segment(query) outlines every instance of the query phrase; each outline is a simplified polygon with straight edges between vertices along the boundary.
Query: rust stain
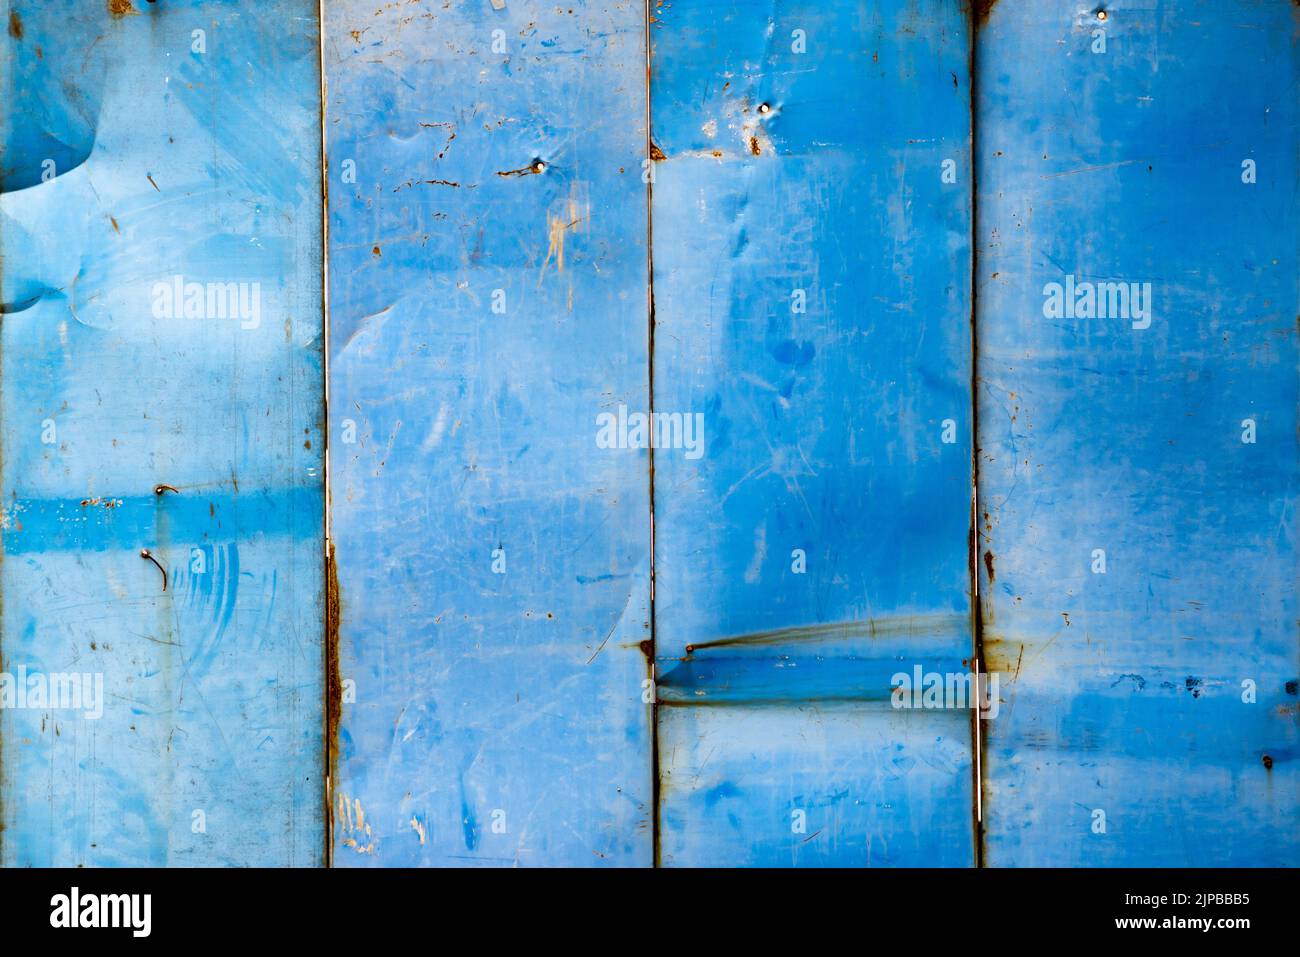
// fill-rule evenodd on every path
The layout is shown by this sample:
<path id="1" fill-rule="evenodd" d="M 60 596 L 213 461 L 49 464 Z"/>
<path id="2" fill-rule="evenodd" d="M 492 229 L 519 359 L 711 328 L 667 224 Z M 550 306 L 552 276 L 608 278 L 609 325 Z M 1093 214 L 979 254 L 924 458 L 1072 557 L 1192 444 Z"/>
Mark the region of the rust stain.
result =
<path id="1" fill-rule="evenodd" d="M 1266 770 L 1271 771 L 1273 766 L 1273 758 L 1269 755 L 1265 754 L 1262 759 L 1262 762 Z"/>
<path id="2" fill-rule="evenodd" d="M 662 161 L 668 159 L 665 153 L 651 140 L 650 149 L 650 158 L 654 161 Z"/>
<path id="3" fill-rule="evenodd" d="M 80 505 L 83 508 L 94 506 L 102 506 L 109 509 L 119 507 L 123 504 L 123 500 L 110 498 L 106 499 L 99 497 L 95 497 L 81 500 Z"/>
<path id="4" fill-rule="evenodd" d="M 444 158 L 452 143 L 457 137 L 457 133 L 454 124 L 447 122 L 442 122 L 438 121 L 432 122 L 420 121 L 419 126 L 424 129 L 442 129 L 447 131 L 447 138 L 441 150 L 435 156 L 440 160 Z M 535 164 L 539 161 L 534 161 Z"/>
<path id="5" fill-rule="evenodd" d="M 22 21 L 17 11 L 13 9 L 10 13 L 8 25 L 8 29 L 9 35 L 15 39 L 21 40 L 23 36 L 23 26 Z"/>
<path id="6" fill-rule="evenodd" d="M 393 188 L 392 192 L 396 193 L 404 189 L 409 189 L 416 185 L 439 185 L 459 188 L 462 185 L 458 182 L 441 179 L 427 179 L 425 180 L 409 180 Z M 476 188 L 476 185 L 471 185 L 467 188 Z"/>
<path id="7" fill-rule="evenodd" d="M 982 637 L 982 646 L 984 651 L 985 671 L 992 672 L 1011 673 L 1033 664 L 1050 650 L 1072 625 L 1068 618 L 1069 612 L 1062 612 L 1062 624 L 1053 631 L 1036 633 L 1023 640 L 1018 636 L 1012 637 L 990 631 L 986 620 Z M 1199 685 L 1188 685 L 1188 691 L 1197 688 L 1195 695 L 1199 695 Z M 1188 679 L 1196 683 L 1200 679 Z M 1016 652 L 1013 660 L 1012 651 Z"/>
<path id="8" fill-rule="evenodd" d="M 539 160 L 535 160 L 527 166 L 518 169 L 501 171 L 497 171 L 496 175 L 503 177 L 522 176 L 540 174 L 545 168 L 544 164 Z"/>
<path id="9" fill-rule="evenodd" d="M 110 14 L 117 18 L 139 14 L 130 0 L 107 0 L 107 7 Z"/>
<path id="10" fill-rule="evenodd" d="M 983 554 L 983 561 L 986 568 L 989 583 L 992 584 L 995 580 L 994 557 L 990 550 L 986 550 Z"/>
<path id="11" fill-rule="evenodd" d="M 746 646 L 860 637 L 879 638 L 905 635 L 954 633 L 967 626 L 967 616 L 959 614 L 926 614 L 887 616 L 816 625 L 789 627 L 727 637 L 689 644 L 685 649 L 688 654 L 707 648 L 741 645 Z"/>
<path id="12" fill-rule="evenodd" d="M 334 830 L 333 789 L 337 769 L 338 737 L 341 720 L 342 690 L 339 656 L 339 637 L 341 613 L 341 602 L 334 547 L 331 542 L 326 556 L 326 625 L 325 642 L 326 674 L 326 784 L 325 795 L 326 817 L 326 839 L 325 856 L 327 865 L 331 862 Z"/>
<path id="13" fill-rule="evenodd" d="M 994 7 L 996 6 L 997 0 L 975 0 L 973 10 L 975 17 L 977 26 L 981 26 L 986 23 Z"/>
<path id="14" fill-rule="evenodd" d="M 151 174 L 147 174 L 147 178 L 155 190 L 161 192 L 158 186 L 154 180 Z"/>
<path id="15" fill-rule="evenodd" d="M 749 147 L 752 154 L 756 156 L 761 155 L 761 147 L 758 138 L 752 135 L 749 139 Z"/>

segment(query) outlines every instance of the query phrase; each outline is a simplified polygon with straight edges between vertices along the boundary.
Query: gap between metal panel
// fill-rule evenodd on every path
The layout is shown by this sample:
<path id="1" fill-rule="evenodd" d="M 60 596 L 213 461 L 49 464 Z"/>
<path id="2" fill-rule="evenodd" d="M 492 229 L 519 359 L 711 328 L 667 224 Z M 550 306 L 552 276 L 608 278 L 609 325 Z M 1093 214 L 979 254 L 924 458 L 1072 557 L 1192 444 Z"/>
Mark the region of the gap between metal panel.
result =
<path id="1" fill-rule="evenodd" d="M 323 863 L 326 868 L 333 867 L 332 804 L 333 741 L 337 731 L 335 684 L 337 677 L 338 608 L 336 578 L 331 543 L 330 511 L 330 422 L 329 411 L 330 375 L 328 171 L 326 152 L 326 111 L 327 103 L 324 0 L 318 0 L 318 43 L 320 108 L 321 234 L 322 239 L 321 270 L 323 376 L 321 433 L 323 469 L 322 557 L 325 611 L 323 616 L 324 734 L 322 745 Z"/>
<path id="2" fill-rule="evenodd" d="M 968 65 L 970 132 L 971 233 L 970 313 L 971 355 L 971 504 L 968 563 L 970 578 L 973 670 L 975 674 L 975 699 L 972 711 L 973 829 L 974 867 L 985 867 L 983 814 L 984 750 L 981 713 L 984 665 L 983 620 L 980 591 L 979 463 L 978 312 L 979 259 L 978 184 L 977 59 L 978 37 L 982 16 L 988 12 L 978 4 L 971 4 L 968 13 L 969 50 Z"/>
<path id="3" fill-rule="evenodd" d="M 656 622 L 655 557 L 655 472 L 654 449 L 652 442 L 648 452 L 649 537 L 650 566 L 649 571 L 649 599 L 649 663 L 653 694 L 651 707 L 652 835 L 653 867 L 661 867 L 661 819 L 660 810 L 661 792 L 659 759 Z M 652 58 L 651 31 L 651 0 L 643 0 L 643 39 L 645 51 L 645 162 L 649 163 L 646 190 L 647 320 L 648 326 L 648 412 L 653 422 L 654 416 L 655 305 L 654 301 L 653 212 L 654 160 L 652 154 L 651 102 Z"/>

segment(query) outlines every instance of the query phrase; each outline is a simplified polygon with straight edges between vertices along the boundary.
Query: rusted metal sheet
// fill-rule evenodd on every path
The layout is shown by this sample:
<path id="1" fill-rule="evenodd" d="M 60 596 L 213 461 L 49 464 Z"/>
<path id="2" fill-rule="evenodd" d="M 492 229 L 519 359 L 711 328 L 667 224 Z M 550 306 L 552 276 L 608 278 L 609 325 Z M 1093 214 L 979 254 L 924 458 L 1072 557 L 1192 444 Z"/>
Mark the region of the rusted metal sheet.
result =
<path id="1" fill-rule="evenodd" d="M 648 680 L 650 542 L 649 461 L 646 451 L 603 441 L 601 416 L 648 409 L 648 344 L 644 21 L 642 3 L 595 3 L 572 7 L 513 2 L 385 5 L 344 0 L 326 5 L 326 136 L 329 176 L 331 538 L 337 575 L 338 721 L 333 786 L 333 858 L 335 865 L 643 865 L 652 862 L 652 693 Z"/>
<path id="2" fill-rule="evenodd" d="M 985 836 L 989 865 L 1294 865 L 1300 845 L 1297 598 L 1297 386 L 1300 253 L 1297 246 L 1297 8 L 1288 2 L 1050 3 L 1002 0 L 989 13 L 977 46 L 979 483 L 984 642 L 989 668 L 1003 673 L 1001 714 L 988 723 Z"/>
<path id="3" fill-rule="evenodd" d="M 661 863 L 669 865 L 970 865 L 975 861 L 971 712 L 969 707 L 898 708 L 896 674 L 966 674 L 973 651 L 969 559 L 971 508 L 970 94 L 968 20 L 955 3 L 720 3 L 679 0 L 654 7 L 651 101 L 656 161 L 653 200 L 656 411 L 702 417 L 703 445 L 655 450 L 656 651 L 658 664 Z"/>
<path id="4" fill-rule="evenodd" d="M 322 858 L 322 379 L 318 38 L 315 2 L 275 0 L 251 16 L 227 3 L 10 0 L 0 5 L 0 77 L 0 286 L 3 442 L 0 459 L 3 625 L 0 659 L 0 862 L 21 866 L 316 864 Z"/>

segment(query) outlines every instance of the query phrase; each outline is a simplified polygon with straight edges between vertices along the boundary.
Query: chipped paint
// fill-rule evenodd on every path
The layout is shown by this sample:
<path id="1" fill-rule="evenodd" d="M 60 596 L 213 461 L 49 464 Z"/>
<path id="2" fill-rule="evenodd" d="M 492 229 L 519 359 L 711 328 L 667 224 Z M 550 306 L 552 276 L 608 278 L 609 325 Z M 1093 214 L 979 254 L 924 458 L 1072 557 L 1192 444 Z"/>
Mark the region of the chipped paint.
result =
<path id="1" fill-rule="evenodd" d="M 560 214 L 547 213 L 547 234 L 548 242 L 546 256 L 541 269 L 539 280 L 545 276 L 548 267 L 553 263 L 556 273 L 564 272 L 566 235 L 571 231 L 575 231 L 582 227 L 589 214 L 589 210 L 585 207 L 580 213 L 578 204 L 574 199 L 568 199 L 561 204 Z"/>

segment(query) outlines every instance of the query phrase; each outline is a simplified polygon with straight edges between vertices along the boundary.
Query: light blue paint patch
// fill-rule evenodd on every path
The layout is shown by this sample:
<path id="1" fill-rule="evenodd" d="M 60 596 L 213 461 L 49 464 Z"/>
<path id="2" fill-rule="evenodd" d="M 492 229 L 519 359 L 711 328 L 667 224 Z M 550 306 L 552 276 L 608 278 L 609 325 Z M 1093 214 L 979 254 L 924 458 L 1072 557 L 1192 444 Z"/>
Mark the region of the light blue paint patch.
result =
<path id="1" fill-rule="evenodd" d="M 897 712 L 890 704 L 892 675 L 915 667 L 960 673 L 973 653 L 970 606 L 971 423 L 969 30 L 958 4 L 782 4 L 677 2 L 656 10 L 651 86 L 654 141 L 663 152 L 653 189 L 656 411 L 704 413 L 704 455 L 691 460 L 680 448 L 655 453 L 656 639 L 659 670 L 662 862 L 671 865 L 970 865 L 974 860 L 970 710 Z M 808 828 L 795 831 L 790 811 L 799 794 Z M 943 161 L 953 160 L 960 175 L 944 183 Z"/>
<path id="2" fill-rule="evenodd" d="M 1297 448 L 1300 276 L 1296 149 L 1300 117 L 1294 5 L 1228 2 L 1207 13 L 1195 3 L 1108 4 L 1105 24 L 1079 5 L 1001 0 L 979 38 L 977 122 L 980 130 L 978 316 L 981 550 L 989 552 L 993 578 L 981 562 L 985 645 L 990 668 L 1004 672 L 1002 714 L 988 725 L 985 798 L 987 862 L 994 866 L 1293 866 L 1300 848 L 1300 728 L 1286 682 L 1297 680 L 1300 561 L 1294 520 L 1300 500 Z M 1082 283 L 1150 283 L 1147 315 L 1123 314 L 1120 299 L 1089 310 Z M 1073 317 L 1051 305 L 1052 285 L 1075 284 Z"/>
<path id="3" fill-rule="evenodd" d="M 23 25 L 1 36 L 4 92 L 0 97 L 0 303 L 3 307 L 0 478 L 4 669 L 91 676 L 102 681 L 102 716 L 73 708 L 33 707 L 0 711 L 0 861 L 12 866 L 309 865 L 322 861 L 322 366 L 318 47 L 315 3 L 278 0 L 248 17 L 224 3 L 139 4 L 132 15 L 112 16 L 104 3 L 10 1 L 0 9 Z M 202 289 L 195 315 L 159 296 L 178 276 Z M 192 52 L 201 27 L 206 52 Z"/>
<path id="4" fill-rule="evenodd" d="M 652 860 L 651 708 L 641 697 L 649 663 L 638 645 L 649 638 L 649 459 L 637 449 L 598 447 L 597 415 L 648 406 L 646 190 L 639 173 L 645 152 L 643 10 L 638 4 L 564 8 L 479 4 L 396 9 L 346 0 L 326 5 L 327 118 L 331 216 L 331 529 L 341 598 L 340 675 L 355 686 L 356 701 L 344 701 L 335 784 L 334 862 L 342 866 L 447 865 L 648 865 Z"/>
<path id="5" fill-rule="evenodd" d="M 709 862 L 712 866 L 970 866 L 971 824 L 967 811 L 971 780 L 969 712 L 904 712 L 850 703 L 794 707 L 667 708 L 660 711 L 662 793 L 662 862 L 669 867 Z"/>

